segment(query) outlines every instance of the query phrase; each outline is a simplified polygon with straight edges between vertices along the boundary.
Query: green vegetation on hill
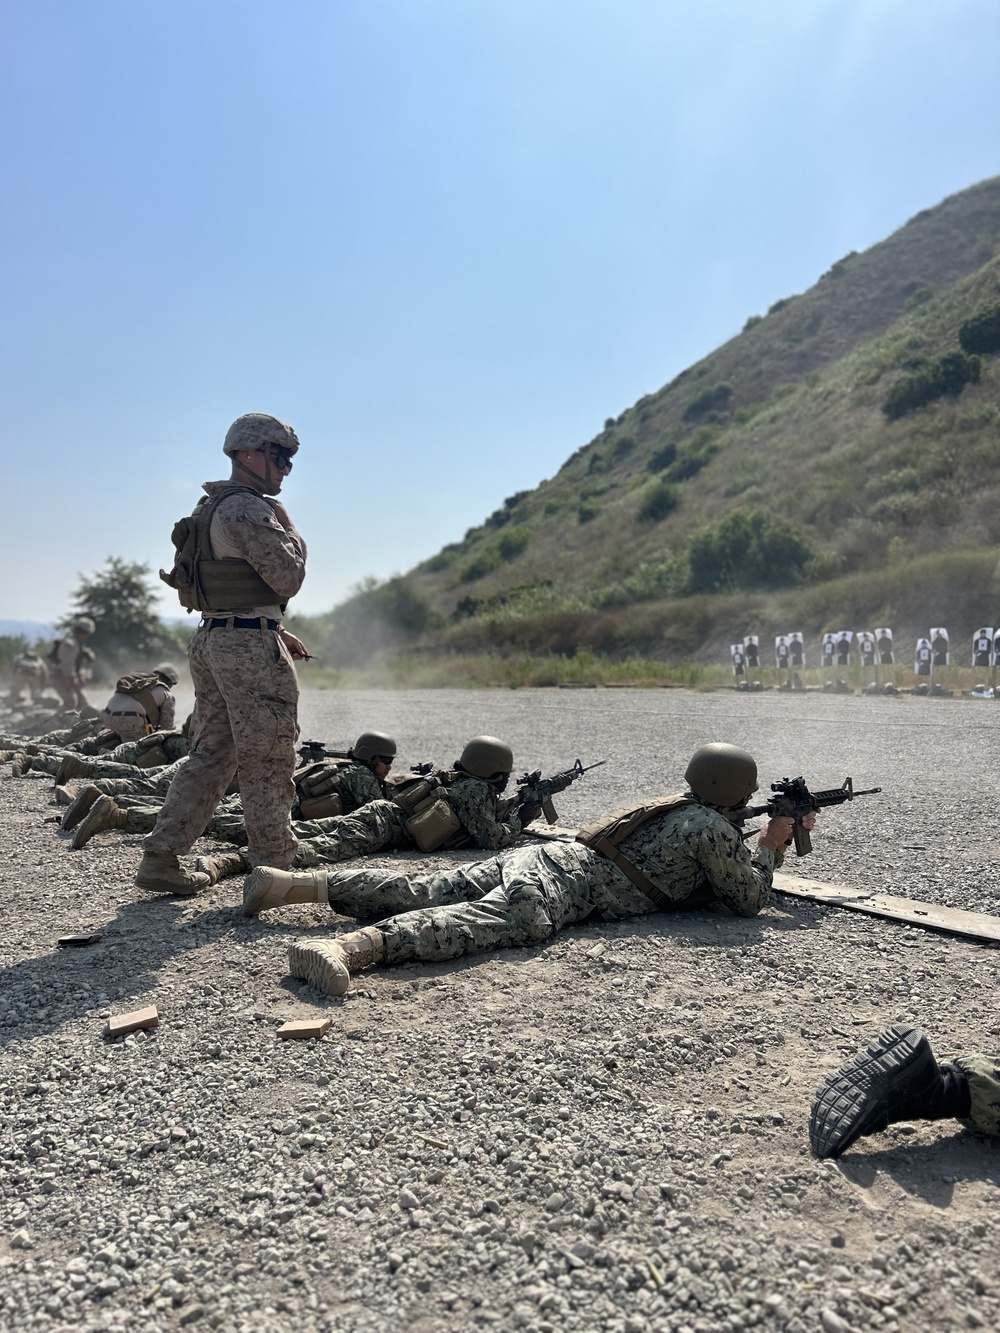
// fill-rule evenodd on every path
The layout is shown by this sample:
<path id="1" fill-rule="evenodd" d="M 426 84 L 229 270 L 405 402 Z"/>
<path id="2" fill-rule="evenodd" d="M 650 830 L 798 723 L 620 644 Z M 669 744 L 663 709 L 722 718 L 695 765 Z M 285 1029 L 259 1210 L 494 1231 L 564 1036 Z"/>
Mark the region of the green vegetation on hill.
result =
<path id="1" fill-rule="evenodd" d="M 728 343 L 613 419 L 537 489 L 510 496 L 484 522 L 404 576 L 363 589 L 323 621 L 331 656 L 358 663 L 382 645 L 392 652 L 605 653 L 620 659 L 639 653 L 658 659 L 718 660 L 733 634 L 822 628 L 889 622 L 902 634 L 924 632 L 936 614 L 955 636 L 1000 619 L 1000 591 L 993 583 L 1000 526 L 1000 186 L 997 177 L 923 212 L 878 246 L 840 260 L 806 293 L 778 301 Z"/>

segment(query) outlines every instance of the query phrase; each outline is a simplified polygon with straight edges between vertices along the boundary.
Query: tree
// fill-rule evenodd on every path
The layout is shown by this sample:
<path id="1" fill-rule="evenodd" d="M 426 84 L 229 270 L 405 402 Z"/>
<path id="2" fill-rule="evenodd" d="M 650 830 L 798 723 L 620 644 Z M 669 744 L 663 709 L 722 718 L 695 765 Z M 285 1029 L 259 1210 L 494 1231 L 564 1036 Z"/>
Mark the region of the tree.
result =
<path id="1" fill-rule="evenodd" d="M 155 593 L 147 581 L 150 573 L 148 565 L 110 556 L 100 570 L 89 576 L 81 575 L 78 586 L 70 596 L 75 610 L 58 624 L 67 631 L 80 616 L 88 616 L 95 622 L 95 633 L 88 643 L 99 659 L 115 672 L 153 664 L 159 659 L 178 653 L 180 642 L 161 621 L 155 609 Z"/>
<path id="2" fill-rule="evenodd" d="M 692 536 L 688 551 L 689 572 L 688 591 L 692 593 L 707 593 L 789 586 L 805 579 L 813 554 L 804 537 L 790 524 L 781 518 L 763 511 L 736 510 L 713 529 L 704 529 Z"/>

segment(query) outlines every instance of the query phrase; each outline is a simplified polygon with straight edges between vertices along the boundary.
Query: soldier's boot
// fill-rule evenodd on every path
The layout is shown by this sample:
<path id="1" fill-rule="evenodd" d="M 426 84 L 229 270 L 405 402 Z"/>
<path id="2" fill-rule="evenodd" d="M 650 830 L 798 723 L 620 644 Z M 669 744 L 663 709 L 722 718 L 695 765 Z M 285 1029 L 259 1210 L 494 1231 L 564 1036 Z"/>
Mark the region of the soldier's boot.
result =
<path id="1" fill-rule="evenodd" d="M 23 752 L 18 752 L 14 756 L 11 762 L 11 776 L 19 778 L 23 777 L 31 770 L 32 758 L 33 757 Z"/>
<path id="2" fill-rule="evenodd" d="M 53 795 L 55 803 L 62 806 L 69 806 L 75 799 L 77 794 L 75 787 L 65 786 L 56 786 L 53 791 Z"/>
<path id="3" fill-rule="evenodd" d="M 289 947 L 289 970 L 292 976 L 329 995 L 342 996 L 348 992 L 351 974 L 382 961 L 384 954 L 384 937 L 377 928 L 370 927 L 326 941 L 301 940 Z"/>
<path id="4" fill-rule="evenodd" d="M 181 867 L 177 855 L 169 853 L 157 853 L 146 849 L 133 881 L 138 887 L 157 892 L 190 895 L 210 885 L 209 877 L 205 873 L 188 871 Z"/>
<path id="5" fill-rule="evenodd" d="M 56 785 L 64 785 L 69 779 L 79 777 L 92 777 L 96 771 L 94 762 L 75 755 L 65 755 L 62 760 L 54 776 Z"/>
<path id="6" fill-rule="evenodd" d="M 971 1095 L 964 1071 L 952 1064 L 939 1065 L 921 1028 L 898 1024 L 879 1035 L 867 1049 L 827 1077 L 815 1095 L 810 1114 L 809 1133 L 813 1152 L 820 1158 L 837 1157 L 860 1137 L 880 1132 L 890 1124 L 906 1120 L 964 1119 L 971 1113 Z"/>
<path id="7" fill-rule="evenodd" d="M 89 813 L 102 794 L 97 786 L 92 784 L 86 784 L 78 793 L 63 815 L 60 826 L 67 831 L 75 828 Z"/>
<path id="8" fill-rule="evenodd" d="M 270 908 L 302 903 L 328 904 L 327 870 L 323 868 L 313 870 L 287 871 L 266 867 L 257 867 L 251 871 L 244 884 L 243 911 L 246 916 L 255 917 L 262 911 Z"/>
<path id="9" fill-rule="evenodd" d="M 247 875 L 253 868 L 243 852 L 238 851 L 211 857 L 197 857 L 196 862 L 196 870 L 208 875 L 210 884 L 214 884 L 222 879 L 240 874 Z"/>
<path id="10" fill-rule="evenodd" d="M 123 829 L 126 825 L 127 811 L 119 807 L 111 796 L 101 795 L 98 791 L 97 798 L 75 832 L 72 842 L 73 849 L 77 850 L 85 846 L 96 833 L 113 829 Z"/>

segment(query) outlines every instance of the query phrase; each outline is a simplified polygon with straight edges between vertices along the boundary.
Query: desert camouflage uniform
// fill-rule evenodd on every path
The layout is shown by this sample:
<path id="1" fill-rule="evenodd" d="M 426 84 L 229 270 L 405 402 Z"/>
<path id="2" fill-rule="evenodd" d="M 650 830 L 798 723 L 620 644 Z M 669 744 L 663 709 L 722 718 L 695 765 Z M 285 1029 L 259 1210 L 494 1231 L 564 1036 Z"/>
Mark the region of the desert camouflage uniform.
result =
<path id="1" fill-rule="evenodd" d="M 312 863 L 335 863 L 388 850 L 414 847 L 414 842 L 404 828 L 409 815 L 393 801 L 379 799 L 370 801 L 352 814 L 311 821 L 297 821 L 293 826 L 298 837 L 307 841 L 315 859 Z M 450 803 L 462 826 L 462 831 L 443 845 L 443 850 L 472 843 L 487 850 L 497 850 L 510 847 L 521 838 L 522 830 L 515 800 L 499 801 L 493 787 L 480 779 L 462 776 L 447 789 Z"/>
<path id="2" fill-rule="evenodd" d="M 149 686 L 149 693 L 158 709 L 156 717 L 150 717 L 141 702 L 133 696 L 116 692 L 109 700 L 101 714 L 103 725 L 118 733 L 123 743 L 136 742 L 145 736 L 147 724 L 162 730 L 172 730 L 174 726 L 176 702 L 168 687 L 161 682 Z"/>
<path id="3" fill-rule="evenodd" d="M 71 632 L 59 640 L 56 650 L 53 674 L 53 684 L 59 693 L 64 705 L 68 708 L 79 707 L 87 703 L 82 686 L 82 667 L 90 655 L 84 648 L 83 643 Z"/>
<path id="4" fill-rule="evenodd" d="M 126 810 L 126 824 L 121 831 L 127 834 L 150 834 L 155 827 L 162 808 L 162 802 L 147 794 L 113 793 L 116 805 Z M 240 812 L 240 796 L 223 797 L 219 807 L 219 815 L 225 819 Z M 205 836 L 215 836 L 214 817 L 204 831 Z M 301 860 L 303 865 L 312 864 L 307 856 Z M 102 782 L 97 784 L 102 791 L 108 783 Z"/>
<path id="5" fill-rule="evenodd" d="M 469 953 L 541 942 L 558 930 L 596 913 L 604 920 L 616 920 L 656 912 L 658 907 L 611 863 L 581 843 L 554 843 L 518 849 L 475 865 L 421 877 L 389 876 L 385 870 L 330 871 L 327 880 L 331 908 L 348 915 L 377 916 L 381 911 L 395 914 L 377 924 L 384 937 L 386 963 L 451 959 Z M 734 826 L 713 808 L 692 804 L 653 818 L 620 844 L 621 852 L 676 906 L 699 906 L 718 899 L 738 915 L 756 915 L 768 903 L 776 855 L 759 847 L 752 857 Z"/>
<path id="6" fill-rule="evenodd" d="M 965 1123 L 971 1128 L 985 1134 L 1000 1135 L 1000 1057 L 989 1057 L 979 1054 L 958 1057 L 954 1062 L 965 1074 L 968 1081 L 971 1098 L 970 1114 Z"/>
<path id="7" fill-rule="evenodd" d="M 23 692 L 27 689 L 29 704 L 33 705 L 46 688 L 49 678 L 48 667 L 43 659 L 33 652 L 20 655 L 14 660 L 11 673 L 11 690 L 9 698 L 10 705 L 14 706 L 20 703 Z"/>
<path id="8" fill-rule="evenodd" d="M 297 729 L 298 685 L 292 661 L 276 630 L 267 629 L 266 620 L 279 621 L 283 610 L 277 604 L 207 613 L 188 650 L 197 703 L 188 763 L 171 786 L 156 827 L 146 840 L 146 850 L 159 854 L 184 854 L 205 830 L 238 767 L 251 864 L 291 866 L 297 844 L 290 824 Z M 223 498 L 213 516 L 210 535 L 213 558 L 245 558 L 282 600 L 292 597 L 300 588 L 305 572 L 305 545 L 293 526 L 285 531 L 268 500 L 246 488 Z M 209 627 L 207 622 L 233 617 L 261 619 L 258 628 Z M 217 481 L 204 486 L 210 497 L 233 484 Z"/>

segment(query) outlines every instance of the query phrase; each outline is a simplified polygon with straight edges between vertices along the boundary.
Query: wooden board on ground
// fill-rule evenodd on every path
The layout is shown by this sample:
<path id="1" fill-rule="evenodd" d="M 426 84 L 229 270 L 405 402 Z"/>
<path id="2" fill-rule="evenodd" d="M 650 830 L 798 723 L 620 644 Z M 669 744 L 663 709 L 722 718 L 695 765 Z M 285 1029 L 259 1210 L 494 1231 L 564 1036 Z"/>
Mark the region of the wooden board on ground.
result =
<path id="1" fill-rule="evenodd" d="M 988 914 L 972 912 L 890 895 L 863 891 L 813 880 L 781 872 L 775 872 L 773 884 L 774 891 L 826 905 L 843 908 L 919 927 L 952 933 L 987 941 L 1000 942 L 1000 917 Z"/>

